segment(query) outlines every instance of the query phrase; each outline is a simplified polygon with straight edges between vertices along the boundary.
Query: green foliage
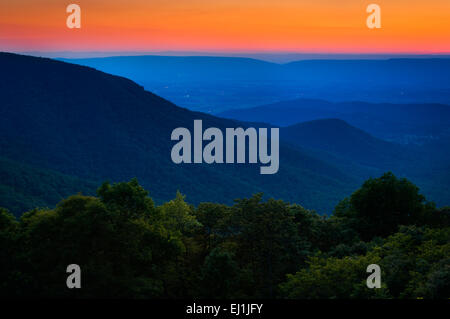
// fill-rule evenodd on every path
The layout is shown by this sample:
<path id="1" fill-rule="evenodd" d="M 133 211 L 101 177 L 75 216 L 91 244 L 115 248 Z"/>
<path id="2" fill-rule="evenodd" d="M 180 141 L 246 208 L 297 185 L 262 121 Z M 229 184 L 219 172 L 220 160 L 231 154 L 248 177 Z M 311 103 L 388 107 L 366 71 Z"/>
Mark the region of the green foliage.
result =
<path id="1" fill-rule="evenodd" d="M 239 268 L 233 257 L 229 252 L 216 248 L 206 257 L 201 273 L 200 288 L 201 289 L 200 296 L 206 298 L 216 298 L 221 299 L 233 297 L 238 286 Z"/>
<path id="2" fill-rule="evenodd" d="M 14 216 L 4 209 L 0 207 L 0 292 L 7 291 L 13 287 L 14 283 L 14 263 L 10 256 L 14 255 L 15 251 L 14 251 L 18 227 L 19 225 Z"/>
<path id="3" fill-rule="evenodd" d="M 399 232 L 385 239 L 381 245 L 374 245 L 366 254 L 338 258 L 325 255 L 320 255 L 310 258 L 307 267 L 292 275 L 287 275 L 286 281 L 280 285 L 281 294 L 286 298 L 448 298 L 450 294 L 449 268 L 450 264 L 450 228 L 434 229 L 412 226 L 402 226 Z M 365 287 L 366 267 L 371 264 L 379 264 L 382 270 L 382 288 L 371 290 Z"/>
<path id="4" fill-rule="evenodd" d="M 253 289 L 258 292 L 257 297 L 269 296 L 275 297 L 277 284 L 286 272 L 292 271 L 301 260 L 300 250 L 301 246 L 297 225 L 295 224 L 293 212 L 287 203 L 271 199 L 266 202 L 262 202 L 262 194 L 258 194 L 249 199 L 238 200 L 232 209 L 232 214 L 230 228 L 234 241 L 239 243 L 235 250 L 237 260 L 251 271 L 252 275 L 251 281 Z"/>
<path id="5" fill-rule="evenodd" d="M 149 218 L 152 213 L 154 214 L 154 204 L 152 200 L 148 195 L 150 193 L 140 186 L 136 178 L 127 183 L 119 183 L 112 185 L 108 183 L 104 183 L 97 191 L 97 193 L 102 202 L 111 210 L 117 211 L 124 219 L 133 218 Z"/>
<path id="6" fill-rule="evenodd" d="M 398 179 L 391 173 L 387 173 L 376 179 L 372 178 L 366 181 L 361 188 L 352 194 L 349 200 L 345 200 L 336 207 L 335 215 L 346 219 L 358 233 L 361 238 L 365 240 L 369 240 L 376 236 L 385 236 L 393 233 L 398 230 L 398 225 L 410 225 L 415 224 L 426 218 L 429 213 L 434 210 L 434 205 L 426 203 L 424 196 L 420 195 L 418 187 L 405 179 Z"/>
<path id="7" fill-rule="evenodd" d="M 367 256 L 336 258 L 332 257 L 328 258 L 315 257 L 311 257 L 308 262 L 308 267 L 299 271 L 294 275 L 288 275 L 286 282 L 280 285 L 281 294 L 287 298 L 294 299 L 298 298 L 303 299 L 310 299 L 363 298 L 388 297 L 386 286 L 378 290 L 367 289 L 366 282 L 367 275 L 366 270 L 367 266 L 371 264 L 378 264 L 381 260 L 377 255 L 372 254 Z"/>
<path id="8" fill-rule="evenodd" d="M 195 209 L 185 202 L 184 197 L 180 192 L 177 191 L 176 198 L 166 203 L 159 207 L 161 213 L 161 217 L 166 228 L 172 230 L 181 234 L 191 234 L 202 225 L 198 222 L 193 214 Z"/>
<path id="9" fill-rule="evenodd" d="M 85 297 L 93 297 L 160 296 L 163 292 L 162 283 L 158 275 L 169 257 L 175 255 L 180 251 L 170 239 L 170 235 L 162 225 L 150 223 L 147 215 L 129 215 L 125 218 L 122 210 L 118 209 L 121 205 L 108 207 L 110 202 L 93 197 L 77 195 L 64 200 L 55 210 L 35 210 L 23 215 L 20 222 L 20 230 L 16 248 L 20 253 L 16 254 L 18 269 L 22 273 L 17 289 L 26 289 L 26 295 L 52 296 L 65 285 L 64 277 L 67 265 L 74 263 L 82 265 L 84 286 L 81 290 L 74 291 L 64 290 L 61 295 Z M 110 190 L 121 189 L 122 185 L 116 185 Z M 15 291 L 20 295 L 22 291 Z"/>
<path id="10" fill-rule="evenodd" d="M 6 210 L 0 208 L 0 295 L 12 297 L 71 297 L 88 298 L 101 297 L 154 298 L 450 298 L 450 230 L 448 208 L 436 209 L 418 194 L 417 188 L 406 180 L 399 180 L 389 173 L 378 179 L 369 180 L 348 199 L 341 201 L 332 217 L 321 216 L 298 205 L 272 199 L 263 202 L 262 194 L 238 200 L 231 206 L 213 203 L 203 203 L 195 207 L 187 203 L 184 196 L 178 192 L 173 200 L 156 207 L 146 190 L 134 179 L 124 183 L 105 183 L 97 190 L 97 197 L 76 195 L 64 199 L 53 209 L 32 209 L 17 220 Z M 82 270 L 82 289 L 66 289 L 66 269 L 69 264 L 79 264 Z M 379 264 L 382 270 L 382 289 L 367 289 L 367 267 L 371 264 Z M 390 216 L 382 209 L 395 215 Z"/>
<path id="11" fill-rule="evenodd" d="M 11 213 L 18 217 L 24 212 L 37 207 L 53 207 L 64 198 L 75 193 L 82 192 L 85 194 L 94 194 L 97 184 L 92 182 L 59 173 L 51 170 L 43 169 L 39 169 L 22 163 L 18 161 L 13 161 L 0 156 L 0 205 L 9 209 Z"/>
<path id="12" fill-rule="evenodd" d="M 402 226 L 399 232 L 389 237 L 381 248 L 380 254 L 383 258 L 381 266 L 389 270 L 386 275 L 385 281 L 389 286 L 393 297 L 412 298 L 420 297 L 427 298 L 448 298 L 450 295 L 450 281 L 448 281 L 450 262 L 450 228 L 432 229 L 424 227 L 408 226 Z"/>

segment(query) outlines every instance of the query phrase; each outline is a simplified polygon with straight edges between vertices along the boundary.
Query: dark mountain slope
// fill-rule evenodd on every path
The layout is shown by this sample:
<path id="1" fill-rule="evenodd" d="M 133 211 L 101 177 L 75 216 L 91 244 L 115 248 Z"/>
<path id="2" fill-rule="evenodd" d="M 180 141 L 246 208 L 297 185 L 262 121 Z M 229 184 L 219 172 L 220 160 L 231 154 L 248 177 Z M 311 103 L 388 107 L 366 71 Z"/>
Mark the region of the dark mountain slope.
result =
<path id="1" fill-rule="evenodd" d="M 95 191 L 98 186 L 98 182 L 94 183 L 58 173 L 50 170 L 38 169 L 25 164 L 9 160 L 0 156 L 0 206 L 6 207 L 14 214 L 19 215 L 24 212 L 39 207 L 51 207 L 68 196 L 81 192 L 86 195 L 95 194 Z"/>
<path id="2" fill-rule="evenodd" d="M 327 119 L 306 122 L 282 128 L 281 133 L 282 139 L 298 146 L 325 151 L 349 159 L 363 165 L 366 165 L 383 169 L 393 169 L 399 167 L 405 168 L 411 165 L 411 160 L 416 158 L 417 154 L 403 146 L 381 140 L 374 137 L 367 133 L 348 124 L 344 121 L 337 119 Z"/>
<path id="3" fill-rule="evenodd" d="M 448 75 L 450 71 L 450 59 L 442 58 L 392 59 L 380 60 L 305 60 L 282 65 L 245 58 L 196 57 L 140 56 L 126 56 L 84 59 L 66 59 L 65 61 L 92 67 L 105 72 L 129 78 L 136 81 L 147 89 L 182 106 L 195 110 L 200 110 L 215 113 L 233 108 L 246 108 L 274 102 L 299 98 L 322 99 L 333 101 L 346 101 L 353 100 L 383 103 L 424 103 L 433 102 L 450 104 L 450 81 Z"/>
<path id="4" fill-rule="evenodd" d="M 333 165 L 282 144 L 280 151 L 280 171 L 274 175 L 259 175 L 259 165 L 198 165 L 190 164 L 178 165 L 171 163 L 170 152 L 173 143 L 170 139 L 171 131 L 179 126 L 192 129 L 193 119 L 203 119 L 204 128 L 213 126 L 221 128 L 238 126 L 235 122 L 193 112 L 180 108 L 149 92 L 127 79 L 110 75 L 88 68 L 52 60 L 0 53 L 0 67 L 6 75 L 0 78 L 0 93 L 2 100 L 0 107 L 0 155 L 39 167 L 86 179 L 120 181 L 137 177 L 142 184 L 151 191 L 151 196 L 158 200 L 166 200 L 173 197 L 177 189 L 188 195 L 188 201 L 195 203 L 202 201 L 230 202 L 233 198 L 248 196 L 256 192 L 300 203 L 323 212 L 329 212 L 339 199 L 347 195 L 361 182 L 361 178 L 352 176 Z"/>
<path id="5" fill-rule="evenodd" d="M 201 56 L 179 57 L 157 56 L 122 56 L 116 57 L 81 59 L 60 59 L 64 61 L 92 67 L 104 72 L 129 78 L 143 86 L 147 90 L 167 99 L 178 105 L 184 106 L 194 110 L 212 113 L 221 108 L 227 108 L 231 105 L 238 106 L 242 105 L 247 106 L 257 105 L 278 100 L 277 95 L 278 87 L 284 84 L 278 84 L 273 76 L 279 72 L 279 65 L 248 58 L 213 57 Z"/>
<path id="6" fill-rule="evenodd" d="M 295 100 L 289 100 L 255 107 L 242 109 L 234 109 L 218 113 L 217 115 L 222 117 L 244 121 L 251 121 L 270 123 L 274 125 L 287 126 L 302 122 L 320 119 L 337 118 L 342 114 L 333 105 L 333 103 L 328 101 L 307 99 L 297 99 Z"/>
<path id="7" fill-rule="evenodd" d="M 447 190 L 450 186 L 449 164 L 450 154 L 447 150 L 450 144 L 447 139 L 443 138 L 431 143 L 420 146 L 406 146 L 381 140 L 338 119 L 326 119 L 305 122 L 282 128 L 281 133 L 282 139 L 298 147 L 303 151 L 331 162 L 340 167 L 346 167 L 345 170 L 353 175 L 366 176 L 372 169 L 371 175 L 378 175 L 385 171 L 391 171 L 400 176 L 404 176 L 415 182 L 429 199 L 434 201 L 439 205 L 446 205 L 450 200 L 450 194 Z"/>
<path id="8" fill-rule="evenodd" d="M 219 116 L 246 121 L 250 120 L 270 123 L 274 125 L 287 126 L 302 122 L 320 119 L 335 118 L 340 119 L 377 137 L 404 143 L 415 142 L 423 142 L 431 137 L 450 133 L 449 129 L 450 123 L 450 106 L 439 104 L 404 104 L 349 102 L 335 103 L 319 100 L 299 99 L 297 100 L 285 101 L 253 108 L 226 111 L 219 114 Z"/>

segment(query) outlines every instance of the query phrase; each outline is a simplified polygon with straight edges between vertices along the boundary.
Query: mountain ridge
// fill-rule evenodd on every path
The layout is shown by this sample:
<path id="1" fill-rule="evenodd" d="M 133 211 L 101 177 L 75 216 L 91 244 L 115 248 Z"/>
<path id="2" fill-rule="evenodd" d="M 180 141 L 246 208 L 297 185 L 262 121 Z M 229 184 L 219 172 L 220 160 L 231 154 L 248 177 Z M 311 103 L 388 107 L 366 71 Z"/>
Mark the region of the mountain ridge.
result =
<path id="1" fill-rule="evenodd" d="M 81 59 L 61 59 L 66 62 L 89 66 L 108 73 L 127 77 L 137 82 L 148 90 L 168 99 L 178 105 L 205 112 L 216 113 L 233 108 L 244 108 L 299 98 L 324 99 L 329 101 L 340 102 L 351 100 L 386 103 L 426 103 L 430 102 L 450 104 L 449 92 L 450 82 L 446 74 L 450 73 L 450 58 L 431 58 L 367 60 L 362 59 L 350 60 L 329 59 L 296 61 L 286 64 L 280 64 L 245 58 L 149 56 L 130 56 Z"/>
<path id="2" fill-rule="evenodd" d="M 322 159 L 318 159 L 282 143 L 280 150 L 281 165 L 279 173 L 268 177 L 259 175 L 259 165 L 213 165 L 173 164 L 170 158 L 171 147 L 174 143 L 170 139 L 171 131 L 179 126 L 192 129 L 193 119 L 202 119 L 205 127 L 234 127 L 240 123 L 181 108 L 147 91 L 132 81 L 84 67 L 46 59 L 6 54 L 0 54 L 0 65 L 8 76 L 0 79 L 0 89 L 3 99 L 0 109 L 0 155 L 13 160 L 19 160 L 38 168 L 49 169 L 82 179 L 122 181 L 137 177 L 141 183 L 151 191 L 151 196 L 158 200 L 172 199 L 178 189 L 187 195 L 190 202 L 213 201 L 220 202 L 224 199 L 248 197 L 254 193 L 263 192 L 269 197 L 275 197 L 297 202 L 323 213 L 329 213 L 340 198 L 349 194 L 361 181 Z"/>
<path id="3" fill-rule="evenodd" d="M 356 101 L 340 102 L 335 102 L 313 99 L 295 99 L 244 109 L 236 109 L 218 113 L 218 116 L 244 121 L 251 119 L 255 121 L 268 123 L 273 125 L 288 126 L 303 122 L 322 119 L 333 118 L 340 119 L 379 138 L 392 141 L 401 140 L 402 136 L 414 134 L 428 135 L 449 134 L 448 127 L 450 123 L 450 105 L 435 103 L 399 104 L 389 103 L 372 103 Z"/>

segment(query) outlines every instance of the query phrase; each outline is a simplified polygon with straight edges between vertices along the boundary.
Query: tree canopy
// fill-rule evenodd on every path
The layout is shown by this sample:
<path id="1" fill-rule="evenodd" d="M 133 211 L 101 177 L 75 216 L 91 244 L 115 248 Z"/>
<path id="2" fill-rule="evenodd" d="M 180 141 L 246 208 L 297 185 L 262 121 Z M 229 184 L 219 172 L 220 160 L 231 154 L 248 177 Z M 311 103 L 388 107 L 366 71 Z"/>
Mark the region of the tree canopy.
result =
<path id="1" fill-rule="evenodd" d="M 322 216 L 299 205 L 273 199 L 263 201 L 261 193 L 249 198 L 236 200 L 232 206 L 215 203 L 202 203 L 196 207 L 188 203 L 179 191 L 172 200 L 157 207 L 146 190 L 135 180 L 116 184 L 104 183 L 97 191 L 97 196 L 74 195 L 62 200 L 55 209 L 33 209 L 23 214 L 18 220 L 5 209 L 0 209 L 0 295 L 12 297 L 68 297 L 91 298 L 101 297 L 154 298 L 450 298 L 450 208 L 436 208 L 423 197 L 415 185 L 390 173 L 386 173 L 379 178 L 370 179 L 348 198 L 341 201 L 331 217 Z M 382 285 L 380 289 L 368 289 L 365 283 L 368 275 L 366 269 L 369 264 L 378 264 L 382 271 Z M 67 268 L 71 264 L 79 265 L 82 272 L 82 289 L 70 289 L 66 288 Z"/>

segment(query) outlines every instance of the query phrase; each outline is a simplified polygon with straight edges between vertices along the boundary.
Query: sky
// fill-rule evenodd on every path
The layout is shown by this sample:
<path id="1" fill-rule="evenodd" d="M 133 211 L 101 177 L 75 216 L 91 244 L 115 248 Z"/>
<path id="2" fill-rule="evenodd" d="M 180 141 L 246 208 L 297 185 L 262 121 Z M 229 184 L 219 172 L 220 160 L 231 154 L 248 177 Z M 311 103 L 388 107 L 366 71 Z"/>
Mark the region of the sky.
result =
<path id="1" fill-rule="evenodd" d="M 0 51 L 18 52 L 35 51 L 49 52 L 54 51 L 70 51 L 74 52 L 93 51 L 143 51 L 267 52 L 352 53 L 404 53 L 421 54 L 450 52 L 450 0 L 291 0 L 67 0 L 0 0 Z M 66 7 L 73 2 L 81 7 L 81 29 L 69 29 L 66 25 Z M 381 29 L 369 29 L 366 25 L 367 14 L 366 7 L 373 2 L 381 7 Z"/>

